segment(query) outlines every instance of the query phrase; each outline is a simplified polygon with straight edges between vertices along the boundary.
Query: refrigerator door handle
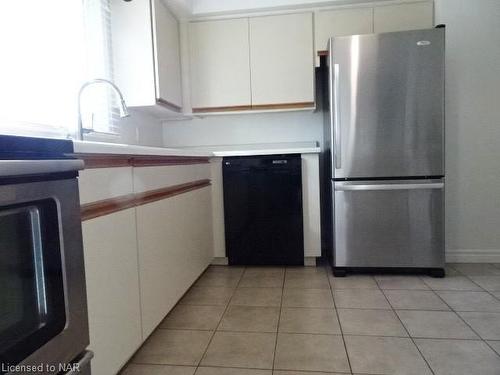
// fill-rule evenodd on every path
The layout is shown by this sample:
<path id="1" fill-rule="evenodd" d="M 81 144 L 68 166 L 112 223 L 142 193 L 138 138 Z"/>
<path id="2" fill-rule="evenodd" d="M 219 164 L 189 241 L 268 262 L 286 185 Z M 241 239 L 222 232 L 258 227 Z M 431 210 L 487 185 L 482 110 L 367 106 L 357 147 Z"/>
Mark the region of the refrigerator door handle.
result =
<path id="1" fill-rule="evenodd" d="M 335 183 L 335 191 L 366 191 L 389 190 L 406 190 L 429 189 L 444 189 L 444 183 L 416 183 L 400 184 L 402 183 L 394 184 L 351 184 Z"/>
<path id="2" fill-rule="evenodd" d="M 340 116 L 339 93 L 340 92 L 339 85 L 340 87 L 339 78 L 339 64 L 334 64 L 333 69 L 333 113 L 334 135 L 334 142 L 335 168 L 340 169 L 342 164 L 341 153 L 341 143 L 340 120 Z"/>
<path id="3" fill-rule="evenodd" d="M 332 44 L 333 42 L 331 38 L 328 43 L 329 55 L 328 69 L 329 73 L 328 88 L 329 113 L 330 137 L 335 137 L 334 132 L 334 108 L 333 85 L 334 72 L 333 63 Z M 334 146 L 334 142 L 331 142 L 332 154 L 333 155 L 332 160 L 332 173 L 335 164 L 336 156 L 336 147 Z"/>

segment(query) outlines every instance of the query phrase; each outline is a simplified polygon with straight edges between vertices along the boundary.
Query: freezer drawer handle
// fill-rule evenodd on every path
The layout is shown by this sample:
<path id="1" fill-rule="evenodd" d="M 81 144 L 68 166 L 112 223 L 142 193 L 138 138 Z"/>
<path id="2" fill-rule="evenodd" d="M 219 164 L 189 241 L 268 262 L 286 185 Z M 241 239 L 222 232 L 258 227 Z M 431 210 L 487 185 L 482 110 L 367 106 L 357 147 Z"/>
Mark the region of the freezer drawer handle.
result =
<path id="1" fill-rule="evenodd" d="M 363 191 L 386 190 L 406 190 L 429 189 L 444 189 L 444 183 L 424 183 L 422 184 L 377 184 L 355 185 L 335 185 L 335 190 L 340 191 Z"/>

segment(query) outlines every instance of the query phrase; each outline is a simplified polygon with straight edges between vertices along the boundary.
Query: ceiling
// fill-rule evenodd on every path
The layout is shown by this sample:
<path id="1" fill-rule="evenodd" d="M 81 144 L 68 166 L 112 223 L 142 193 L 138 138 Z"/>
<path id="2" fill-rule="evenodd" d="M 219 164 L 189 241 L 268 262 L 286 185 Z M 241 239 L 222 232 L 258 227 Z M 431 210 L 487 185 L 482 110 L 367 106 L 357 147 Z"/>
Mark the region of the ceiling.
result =
<path id="1" fill-rule="evenodd" d="M 318 7 L 332 5 L 341 5 L 372 2 L 377 0 L 283 0 L 248 0 L 244 1 L 240 0 L 164 0 L 173 12 L 180 18 L 226 14 L 254 12 L 259 11 L 281 10 L 286 9 L 295 9 L 304 7 Z"/>

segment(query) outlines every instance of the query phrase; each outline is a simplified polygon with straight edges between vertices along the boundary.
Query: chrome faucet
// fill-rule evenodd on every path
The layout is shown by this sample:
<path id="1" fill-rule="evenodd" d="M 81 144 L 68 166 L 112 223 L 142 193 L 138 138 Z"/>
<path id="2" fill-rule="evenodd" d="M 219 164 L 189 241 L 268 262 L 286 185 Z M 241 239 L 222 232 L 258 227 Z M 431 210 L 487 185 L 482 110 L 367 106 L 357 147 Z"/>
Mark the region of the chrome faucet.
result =
<path id="1" fill-rule="evenodd" d="M 83 140 L 84 134 L 93 132 L 93 129 L 85 128 L 84 129 L 83 124 L 81 110 L 81 95 L 85 88 L 91 85 L 101 83 L 109 84 L 114 90 L 118 95 L 120 99 L 119 112 L 120 110 L 120 118 L 122 118 L 130 116 L 129 112 L 122 94 L 119 88 L 111 81 L 106 79 L 98 78 L 86 82 L 82 85 L 78 93 L 78 108 L 77 106 L 78 114 L 78 139 Z"/>

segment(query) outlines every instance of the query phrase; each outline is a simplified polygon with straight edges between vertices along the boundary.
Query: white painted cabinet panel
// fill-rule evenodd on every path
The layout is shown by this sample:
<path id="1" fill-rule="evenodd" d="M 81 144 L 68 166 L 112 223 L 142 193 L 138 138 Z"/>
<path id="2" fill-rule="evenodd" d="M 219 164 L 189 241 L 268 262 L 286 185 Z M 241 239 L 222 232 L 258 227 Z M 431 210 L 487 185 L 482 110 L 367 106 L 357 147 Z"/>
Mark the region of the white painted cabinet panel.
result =
<path id="1" fill-rule="evenodd" d="M 111 0 L 113 55 L 113 64 L 115 81 L 123 93 L 127 105 L 131 107 L 139 107 L 148 111 L 154 115 L 176 115 L 182 106 L 182 98 L 179 27 L 178 22 L 166 7 L 162 0 L 137 0 L 133 1 Z"/>
<path id="2" fill-rule="evenodd" d="M 213 107 L 247 106 L 251 105 L 250 88 L 250 77 L 248 31 L 248 18 L 198 22 L 189 23 L 191 92 L 191 104 L 193 109 Z"/>
<path id="3" fill-rule="evenodd" d="M 111 13 L 113 17 L 112 27 L 113 53 L 113 63 L 115 82 L 121 90 L 128 105 L 132 107 L 155 105 L 155 80 L 151 26 L 151 20 L 149 0 L 142 0 L 127 2 L 120 0 L 111 0 Z"/>
<path id="4" fill-rule="evenodd" d="M 179 25 L 177 20 L 166 7 L 162 0 L 153 0 L 154 8 L 153 19 L 155 20 L 154 39 L 155 62 L 156 66 L 155 72 L 156 74 L 156 95 L 157 99 L 165 101 L 178 107 L 182 107 L 182 90 L 181 75 L 180 52 L 180 46 Z"/>
<path id="5" fill-rule="evenodd" d="M 134 188 L 134 192 L 138 193 L 167 187 L 191 182 L 199 180 L 210 179 L 211 171 L 209 163 L 205 163 L 201 164 L 165 166 L 139 167 L 134 169 L 134 180 L 133 184 Z"/>
<path id="6" fill-rule="evenodd" d="M 304 238 L 304 257 L 321 257 L 321 238 L 320 191 L 319 160 L 319 154 L 301 154 L 302 164 L 302 182 L 303 216 Z"/>
<path id="7" fill-rule="evenodd" d="M 338 9 L 330 10 L 320 10 L 315 13 L 315 51 L 327 50 L 327 44 L 330 37 L 352 35 L 373 33 L 373 8 L 369 7 L 363 7 L 361 8 Z"/>
<path id="8" fill-rule="evenodd" d="M 139 269 L 141 293 L 143 338 L 150 334 L 209 264 L 213 257 L 212 226 L 211 195 L 211 187 L 203 188 L 137 207 L 137 225 L 139 256 Z"/>
<path id="9" fill-rule="evenodd" d="M 85 221 L 82 225 L 90 333 L 90 348 L 96 355 L 92 361 L 92 374 L 115 374 L 129 359 L 141 344 L 142 340 L 137 251 L 135 210 L 132 208 L 109 215 Z"/>
<path id="10" fill-rule="evenodd" d="M 83 204 L 118 197 L 132 193 L 133 187 L 132 167 L 120 167 L 118 168 L 105 168 L 87 169 L 80 171 L 79 176 L 80 203 Z"/>
<path id="11" fill-rule="evenodd" d="M 222 158 L 211 158 L 210 162 L 211 168 L 212 198 L 213 237 L 214 249 L 214 257 L 218 258 L 222 258 L 226 257 L 225 238 L 224 206 L 223 185 Z"/>
<path id="12" fill-rule="evenodd" d="M 274 104 L 314 102 L 314 72 L 313 27 L 312 13 L 300 13 L 249 18 L 250 30 L 250 51 L 252 102 L 253 106 Z"/>
<path id="13" fill-rule="evenodd" d="M 383 32 L 399 31 L 408 30 L 429 28 L 433 27 L 433 2 L 422 2 L 381 6 L 374 7 L 374 32 L 378 33 Z"/>

